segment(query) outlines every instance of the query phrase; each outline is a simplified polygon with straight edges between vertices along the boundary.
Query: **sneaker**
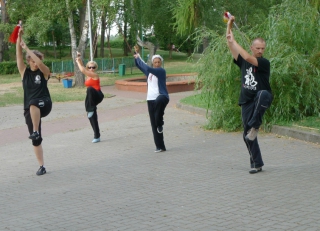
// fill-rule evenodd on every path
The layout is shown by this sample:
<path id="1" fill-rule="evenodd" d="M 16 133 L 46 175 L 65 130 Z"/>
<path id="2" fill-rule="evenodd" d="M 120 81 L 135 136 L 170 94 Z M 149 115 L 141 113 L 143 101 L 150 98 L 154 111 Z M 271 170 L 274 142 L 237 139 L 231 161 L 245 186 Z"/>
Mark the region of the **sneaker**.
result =
<path id="1" fill-rule="evenodd" d="M 258 168 L 252 168 L 249 172 L 250 174 L 254 174 L 262 171 L 262 167 Z"/>
<path id="2" fill-rule="evenodd" d="M 158 134 L 159 133 L 163 133 L 163 126 L 158 126 L 157 129 Z"/>
<path id="3" fill-rule="evenodd" d="M 34 131 L 29 137 L 29 139 L 36 140 L 38 140 L 40 138 L 40 134 L 36 131 Z"/>
<path id="4" fill-rule="evenodd" d="M 94 138 L 92 141 L 92 143 L 95 143 L 100 142 L 100 138 Z"/>
<path id="5" fill-rule="evenodd" d="M 248 133 L 245 138 L 248 140 L 252 141 L 256 139 L 259 129 L 254 128 L 252 127 L 248 132 Z"/>
<path id="6" fill-rule="evenodd" d="M 164 149 L 158 149 L 158 148 L 153 152 L 157 153 L 167 151 Z"/>
<path id="7" fill-rule="evenodd" d="M 37 176 L 38 174 L 38 176 L 46 174 L 46 170 L 45 167 L 41 166 L 40 167 L 36 173 Z"/>
<path id="8" fill-rule="evenodd" d="M 88 118 L 91 118 L 93 116 L 94 112 L 92 111 L 93 112 L 88 112 L 87 115 Z"/>

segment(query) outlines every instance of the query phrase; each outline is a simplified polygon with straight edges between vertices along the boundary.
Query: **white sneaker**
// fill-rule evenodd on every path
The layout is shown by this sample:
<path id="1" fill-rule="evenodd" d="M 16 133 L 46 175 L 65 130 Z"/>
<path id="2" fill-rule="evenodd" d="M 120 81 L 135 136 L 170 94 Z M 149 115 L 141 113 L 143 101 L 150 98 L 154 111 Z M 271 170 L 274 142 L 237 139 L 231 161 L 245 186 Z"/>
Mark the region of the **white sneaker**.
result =
<path id="1" fill-rule="evenodd" d="M 258 168 L 250 168 L 252 169 L 248 172 L 251 174 L 254 174 L 259 172 L 262 171 L 262 167 Z"/>
<path id="2" fill-rule="evenodd" d="M 96 138 L 92 140 L 92 143 L 95 143 L 100 142 L 100 138 Z"/>
<path id="3" fill-rule="evenodd" d="M 93 116 L 94 112 L 88 112 L 87 116 L 89 117 L 87 118 L 91 118 Z"/>

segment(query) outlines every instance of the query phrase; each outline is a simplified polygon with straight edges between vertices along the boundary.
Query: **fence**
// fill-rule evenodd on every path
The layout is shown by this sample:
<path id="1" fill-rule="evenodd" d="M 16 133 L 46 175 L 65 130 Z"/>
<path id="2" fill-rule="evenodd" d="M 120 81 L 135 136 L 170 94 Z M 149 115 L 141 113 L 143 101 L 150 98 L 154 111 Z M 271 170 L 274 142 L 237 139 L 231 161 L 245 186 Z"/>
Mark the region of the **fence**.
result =
<path id="1" fill-rule="evenodd" d="M 102 59 L 97 59 L 93 60 L 98 64 L 98 69 L 96 70 L 101 72 L 108 73 L 116 73 L 120 64 L 125 64 L 127 68 L 131 68 L 135 67 L 134 58 L 132 57 L 122 57 L 122 58 Z M 53 73 L 74 72 L 74 64 L 72 60 L 67 60 L 69 61 L 54 61 L 52 62 L 51 71 Z M 83 61 L 85 65 L 89 60 L 85 59 Z"/>

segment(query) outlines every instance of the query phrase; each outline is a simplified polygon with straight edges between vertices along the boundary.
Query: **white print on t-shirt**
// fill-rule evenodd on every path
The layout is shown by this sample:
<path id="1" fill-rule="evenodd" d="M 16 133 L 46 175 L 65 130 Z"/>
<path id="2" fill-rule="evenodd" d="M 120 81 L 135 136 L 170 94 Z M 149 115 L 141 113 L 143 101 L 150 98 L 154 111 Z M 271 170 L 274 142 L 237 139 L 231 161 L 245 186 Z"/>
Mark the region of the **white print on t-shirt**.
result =
<path id="1" fill-rule="evenodd" d="M 245 80 L 244 88 L 251 90 L 256 90 L 257 81 L 256 83 L 255 78 L 253 74 L 252 73 L 252 67 L 248 68 L 250 69 L 246 69 L 247 73 L 244 77 L 245 77 L 246 81 Z"/>
<path id="2" fill-rule="evenodd" d="M 35 78 L 35 83 L 37 84 L 41 84 L 41 79 L 40 75 L 37 75 Z"/>

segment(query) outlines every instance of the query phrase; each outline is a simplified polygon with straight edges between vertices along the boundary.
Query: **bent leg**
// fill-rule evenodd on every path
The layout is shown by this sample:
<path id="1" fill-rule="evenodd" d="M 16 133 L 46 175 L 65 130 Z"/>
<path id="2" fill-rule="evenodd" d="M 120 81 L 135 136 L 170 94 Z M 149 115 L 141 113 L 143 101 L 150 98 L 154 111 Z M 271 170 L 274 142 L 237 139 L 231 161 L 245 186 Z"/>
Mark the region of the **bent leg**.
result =
<path id="1" fill-rule="evenodd" d="M 30 105 L 30 114 L 33 126 L 33 131 L 38 131 L 41 115 L 40 110 L 37 106 L 33 105 Z"/>
<path id="2" fill-rule="evenodd" d="M 257 129 L 261 126 L 262 122 L 263 116 L 266 111 L 270 106 L 272 102 L 272 94 L 265 90 L 262 90 L 258 92 L 255 98 L 254 103 L 255 103 L 254 112 L 248 123 L 247 123 L 250 128 L 252 127 Z"/>
<path id="3" fill-rule="evenodd" d="M 165 109 L 169 101 L 169 100 L 166 96 L 162 95 L 159 95 L 155 101 L 154 104 L 154 111 L 155 121 L 156 127 L 161 126 L 164 124 L 163 119 Z"/>
<path id="4" fill-rule="evenodd" d="M 104 96 L 102 92 L 100 91 L 98 91 L 92 87 L 88 87 L 85 101 L 85 107 L 87 112 L 91 112 L 96 111 L 97 107 L 98 104 L 103 100 Z"/>

